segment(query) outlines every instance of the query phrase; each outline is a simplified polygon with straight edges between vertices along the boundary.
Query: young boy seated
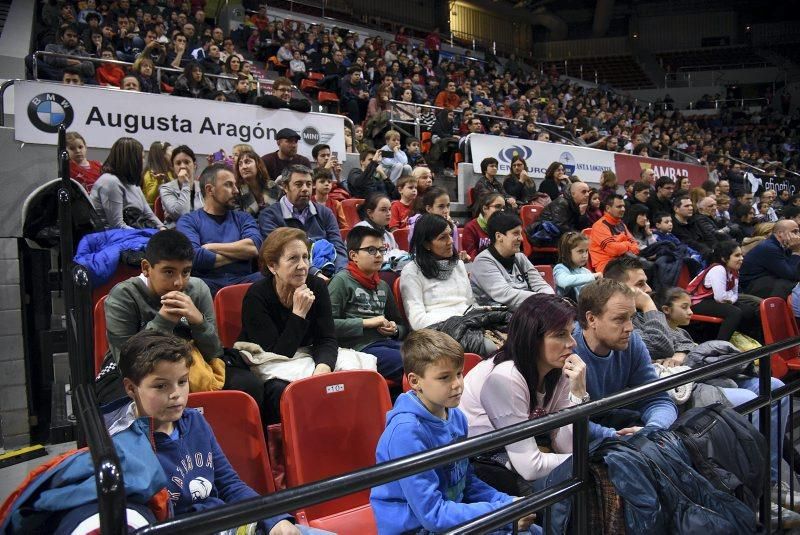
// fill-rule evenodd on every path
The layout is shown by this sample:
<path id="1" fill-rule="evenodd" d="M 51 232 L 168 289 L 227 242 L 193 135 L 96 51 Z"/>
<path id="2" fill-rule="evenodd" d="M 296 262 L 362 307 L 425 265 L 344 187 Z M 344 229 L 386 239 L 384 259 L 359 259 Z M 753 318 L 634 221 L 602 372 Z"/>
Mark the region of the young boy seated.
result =
<path id="1" fill-rule="evenodd" d="M 412 175 L 406 175 L 400 177 L 397 182 L 397 187 L 400 199 L 392 202 L 391 207 L 391 216 L 389 226 L 390 230 L 402 229 L 408 226 L 408 219 L 411 214 L 414 201 L 417 196 L 417 179 Z"/>
<path id="2" fill-rule="evenodd" d="M 402 348 L 403 363 L 412 390 L 399 396 L 392 410 L 387 415 L 387 425 L 377 445 L 376 461 L 380 463 L 454 443 L 467 437 L 468 429 L 466 418 L 457 407 L 463 390 L 464 349 L 449 335 L 429 329 L 422 329 L 409 334 Z M 514 498 L 496 490 L 477 478 L 467 458 L 372 488 L 370 500 L 380 535 L 427 532 L 439 533 L 509 504 Z M 532 515 L 519 520 L 520 532 L 528 529 L 532 520 Z"/>
<path id="3" fill-rule="evenodd" d="M 333 176 L 329 169 L 321 168 L 314 169 L 313 177 L 314 201 L 327 207 L 333 212 L 336 217 L 338 225 L 340 229 L 348 227 L 347 222 L 345 217 L 341 202 L 329 197 L 332 187 Z"/>
<path id="4" fill-rule="evenodd" d="M 656 230 L 654 231 L 657 241 L 668 241 L 678 245 L 681 243 L 679 239 L 672 234 L 673 227 L 673 223 L 671 215 L 665 212 L 657 212 L 653 217 L 653 222 Z"/>
<path id="5" fill-rule="evenodd" d="M 418 166 L 427 166 L 427 163 L 421 151 L 420 142 L 416 137 L 408 137 L 406 141 L 406 147 L 405 151 L 408 159 L 408 163 L 412 169 Z"/>
<path id="6" fill-rule="evenodd" d="M 349 231 L 346 244 L 349 260 L 347 268 L 334 276 L 328 287 L 337 338 L 340 346 L 374 355 L 377 359 L 378 372 L 386 378 L 401 380 L 403 373 L 402 358 L 400 352 L 401 342 L 408 330 L 405 325 L 389 286 L 378 274 L 382 265 L 385 246 L 382 233 L 374 228 L 363 226 L 356 226 Z"/>
<path id="7" fill-rule="evenodd" d="M 395 184 L 401 175 L 412 173 L 412 168 L 409 164 L 407 155 L 401 148 L 401 138 L 400 133 L 394 130 L 388 130 L 385 135 L 386 144 L 379 150 L 381 154 L 381 164 L 392 183 Z"/>
<path id="8" fill-rule="evenodd" d="M 233 503 L 259 496 L 256 492 L 244 483 L 232 467 L 218 443 L 211 428 L 199 411 L 186 407 L 189 393 L 189 368 L 192 363 L 192 352 L 189 343 L 173 335 L 151 330 L 145 330 L 133 336 L 121 347 L 119 364 L 125 391 L 132 400 L 124 414 L 109 427 L 112 434 L 128 428 L 138 418 L 146 418 L 152 434 L 155 453 L 167 477 L 170 499 L 175 516 L 207 510 L 228 503 Z M 328 533 L 322 531 L 295 525 L 293 516 L 284 514 L 259 521 L 255 527 L 268 535 L 298 535 L 304 533 Z"/>

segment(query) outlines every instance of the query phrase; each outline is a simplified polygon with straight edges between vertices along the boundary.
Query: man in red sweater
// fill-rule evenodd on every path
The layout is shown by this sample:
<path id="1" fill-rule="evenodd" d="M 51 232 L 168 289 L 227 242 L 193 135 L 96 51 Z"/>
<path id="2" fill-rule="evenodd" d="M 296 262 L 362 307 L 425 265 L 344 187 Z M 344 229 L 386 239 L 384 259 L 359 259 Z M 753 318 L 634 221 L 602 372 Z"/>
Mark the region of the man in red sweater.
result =
<path id="1" fill-rule="evenodd" d="M 448 81 L 445 89 L 438 94 L 435 100 L 435 106 L 436 106 L 448 109 L 455 109 L 460 103 L 460 98 L 456 92 L 456 84 L 452 81 Z"/>
<path id="2" fill-rule="evenodd" d="M 639 250 L 637 242 L 628 230 L 622 219 L 625 213 L 625 203 L 622 197 L 616 193 L 607 197 L 604 204 L 605 212 L 603 216 L 592 225 L 589 250 L 592 264 L 596 272 L 603 272 L 607 263 L 614 258 L 630 253 L 638 256 Z"/>

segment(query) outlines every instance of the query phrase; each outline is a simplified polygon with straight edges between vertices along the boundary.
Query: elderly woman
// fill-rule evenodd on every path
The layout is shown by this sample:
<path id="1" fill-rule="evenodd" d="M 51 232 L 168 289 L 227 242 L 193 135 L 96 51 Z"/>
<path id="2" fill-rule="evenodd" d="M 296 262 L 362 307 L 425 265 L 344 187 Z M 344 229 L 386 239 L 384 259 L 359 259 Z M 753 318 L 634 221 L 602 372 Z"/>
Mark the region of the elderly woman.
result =
<path id="1" fill-rule="evenodd" d="M 263 350 L 292 358 L 302 347 L 312 356 L 315 364 L 314 375 L 329 373 L 335 368 L 338 348 L 329 294 L 325 282 L 320 278 L 309 274 L 309 242 L 305 233 L 300 229 L 281 227 L 271 232 L 262 246 L 260 253 L 260 262 L 264 269 L 264 279 L 251 285 L 245 296 L 242 305 L 242 329 L 239 340 L 258 344 Z M 280 397 L 289 382 L 279 379 L 271 379 L 265 383 L 265 404 L 271 424 L 280 421 Z"/>
<path id="2" fill-rule="evenodd" d="M 495 356 L 480 363 L 465 377 L 464 388 L 459 407 L 467 417 L 470 437 L 475 436 L 557 412 L 565 408 L 588 401 L 585 364 L 574 351 L 576 342 L 571 333 L 576 316 L 576 308 L 563 298 L 554 295 L 538 294 L 526 299 L 514 314 L 511 320 L 505 345 Z M 508 445 L 492 453 L 481 455 L 475 465 L 477 475 L 499 490 L 517 495 L 525 494 L 524 483 L 518 488 L 519 477 L 527 481 L 542 480 L 572 454 L 572 425 L 567 425 L 548 432 L 550 443 L 549 452 L 541 451 L 533 437 Z M 511 471 L 504 475 L 502 466 Z"/>
<path id="3" fill-rule="evenodd" d="M 172 174 L 176 178 L 158 187 L 167 226 L 174 227 L 180 217 L 203 206 L 202 189 L 195 175 L 197 167 L 195 154 L 192 149 L 184 144 L 173 149 L 171 158 Z"/>
<path id="4" fill-rule="evenodd" d="M 235 160 L 234 171 L 239 191 L 238 204 L 239 208 L 249 213 L 257 219 L 261 210 L 265 207 L 274 204 L 280 198 L 280 189 L 270 177 L 265 165 L 259 156 L 251 147 L 246 150 L 241 150 Z"/>
<path id="5" fill-rule="evenodd" d="M 491 245 L 475 257 L 471 272 L 471 280 L 477 303 L 489 305 L 500 304 L 507 306 L 511 311 L 515 310 L 530 296 L 539 293 L 554 294 L 554 290 L 542 277 L 539 272 L 520 250 L 523 238 L 522 221 L 515 215 L 497 211 L 488 219 L 487 230 Z"/>

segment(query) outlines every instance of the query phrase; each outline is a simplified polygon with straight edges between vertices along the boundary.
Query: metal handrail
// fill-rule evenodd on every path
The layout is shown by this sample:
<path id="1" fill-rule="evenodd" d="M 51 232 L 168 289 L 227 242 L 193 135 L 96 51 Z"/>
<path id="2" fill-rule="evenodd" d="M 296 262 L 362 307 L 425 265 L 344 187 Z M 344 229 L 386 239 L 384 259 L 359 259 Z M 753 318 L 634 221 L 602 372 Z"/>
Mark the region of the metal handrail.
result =
<path id="1" fill-rule="evenodd" d="M 628 405 L 684 384 L 706 380 L 746 363 L 759 359 L 759 374 L 760 395 L 746 405 L 742 412 L 759 409 L 761 433 L 770 441 L 769 405 L 774 398 L 800 389 L 800 381 L 792 382 L 776 394 L 770 390 L 770 355 L 800 344 L 800 336 L 737 355 L 723 361 L 661 379 L 597 400 L 452 444 L 324 480 L 285 490 L 269 496 L 255 498 L 142 528 L 137 531 L 137 535 L 166 533 L 177 534 L 215 531 L 255 521 L 289 511 L 336 498 L 427 470 L 443 464 L 494 450 L 508 444 L 520 441 L 566 425 L 578 424 L 578 429 L 573 431 L 573 442 L 587 440 L 581 429 L 588 425 L 588 419 L 597 414 Z M 479 526 L 482 532 L 505 524 L 508 518 L 518 518 L 570 494 L 581 493 L 585 485 L 585 477 L 580 481 L 576 481 L 575 467 L 586 466 L 577 458 L 588 455 L 588 448 L 573 449 L 573 478 L 556 487 L 559 492 L 554 498 L 548 493 L 542 492 L 504 507 L 449 532 L 453 534 L 475 533 Z M 761 521 L 769 528 L 769 483 L 767 479 L 761 511 Z M 577 533 L 586 533 L 586 514 L 580 514 L 574 526 Z"/>
<path id="2" fill-rule="evenodd" d="M 19 79 L 10 79 L 3 82 L 0 86 L 0 127 L 5 126 L 4 121 L 5 116 L 4 105 L 4 97 L 6 90 L 14 84 Z"/>

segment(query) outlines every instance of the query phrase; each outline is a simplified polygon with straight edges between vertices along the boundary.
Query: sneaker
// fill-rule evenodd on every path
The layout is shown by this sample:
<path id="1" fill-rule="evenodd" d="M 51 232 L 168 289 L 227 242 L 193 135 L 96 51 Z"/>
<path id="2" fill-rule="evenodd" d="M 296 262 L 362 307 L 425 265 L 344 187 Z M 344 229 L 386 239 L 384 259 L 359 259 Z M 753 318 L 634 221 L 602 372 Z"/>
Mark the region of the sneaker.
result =
<path id="1" fill-rule="evenodd" d="M 800 526 L 800 514 L 797 513 L 787 508 L 781 508 L 780 513 L 782 520 L 782 529 L 792 529 Z M 779 515 L 779 506 L 775 502 L 771 502 L 771 522 L 773 530 L 778 529 Z"/>
<path id="2" fill-rule="evenodd" d="M 800 492 L 798 490 L 797 486 L 792 494 L 789 483 L 785 481 L 781 481 L 780 488 L 780 493 L 779 491 L 777 483 L 773 484 L 771 494 L 771 498 L 772 502 L 781 504 L 784 508 L 791 509 L 796 512 L 800 512 Z M 792 505 L 792 496 L 793 498 L 793 508 Z"/>

